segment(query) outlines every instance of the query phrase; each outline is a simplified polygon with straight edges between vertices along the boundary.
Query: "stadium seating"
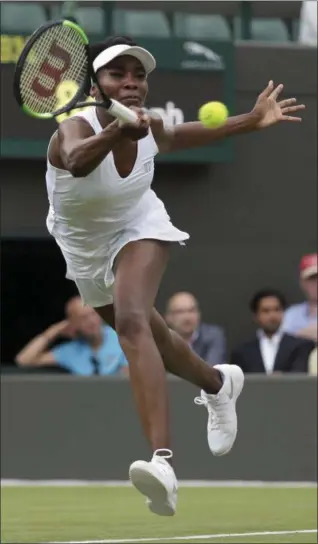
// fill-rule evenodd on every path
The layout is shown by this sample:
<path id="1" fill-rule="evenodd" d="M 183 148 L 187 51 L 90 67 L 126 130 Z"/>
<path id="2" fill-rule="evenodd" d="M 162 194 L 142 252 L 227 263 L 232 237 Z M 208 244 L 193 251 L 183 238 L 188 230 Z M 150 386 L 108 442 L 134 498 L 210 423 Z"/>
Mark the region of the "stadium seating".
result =
<path id="1" fill-rule="evenodd" d="M 89 35 L 101 35 L 105 34 L 105 14 L 104 10 L 100 7 L 96 6 L 88 7 L 90 6 L 85 6 L 79 7 L 74 11 L 74 16 L 78 22 Z"/>
<path id="2" fill-rule="evenodd" d="M 287 28 L 283 21 L 279 19 L 255 19 L 257 18 L 251 20 L 251 39 L 259 41 L 269 41 L 284 42 L 289 41 L 289 37 Z"/>
<path id="3" fill-rule="evenodd" d="M 298 31 L 301 2 L 297 1 L 223 1 L 203 2 L 175 1 L 165 2 L 153 0 L 149 3 L 134 0 L 107 2 L 86 1 L 76 2 L 48 2 L 1 2 L 1 33 L 28 34 L 45 22 L 47 18 L 54 19 L 66 15 L 68 8 L 90 36 L 106 36 L 109 32 L 137 37 L 169 38 L 175 36 L 180 38 L 228 40 L 233 38 L 272 42 L 285 42 L 298 39 Z"/>
<path id="4" fill-rule="evenodd" d="M 113 23 L 114 33 L 135 36 L 143 36 L 159 38 L 167 38 L 171 36 L 171 34 L 168 20 L 163 12 L 159 11 L 135 10 L 127 10 L 115 9 L 113 13 Z"/>
<path id="5" fill-rule="evenodd" d="M 261 18 L 252 18 L 250 28 L 251 35 L 251 39 L 257 41 L 286 42 L 290 40 L 290 38 L 287 27 L 284 22 L 280 19 L 276 18 L 271 19 Z M 236 39 L 243 39 L 242 22 L 241 18 L 235 18 L 234 27 L 234 33 Z"/>
<path id="6" fill-rule="evenodd" d="M 45 8 L 40 2 L 13 2 L 1 2 L 1 33 L 6 34 L 4 33 L 19 34 L 32 33 L 35 29 L 43 24 L 47 19 Z"/>
<path id="7" fill-rule="evenodd" d="M 231 40 L 231 31 L 227 21 L 222 15 L 200 15 L 184 13 L 179 12 L 174 15 L 174 34 L 178 37 L 183 38 L 201 39 Z"/>

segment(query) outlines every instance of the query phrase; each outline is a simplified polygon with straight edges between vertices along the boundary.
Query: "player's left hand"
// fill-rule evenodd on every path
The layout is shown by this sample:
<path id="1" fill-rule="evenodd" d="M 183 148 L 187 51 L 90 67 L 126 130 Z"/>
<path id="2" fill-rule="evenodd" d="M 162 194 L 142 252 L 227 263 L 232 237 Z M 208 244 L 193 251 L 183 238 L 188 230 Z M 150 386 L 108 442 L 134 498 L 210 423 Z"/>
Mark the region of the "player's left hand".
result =
<path id="1" fill-rule="evenodd" d="M 256 125 L 257 129 L 269 127 L 282 121 L 301 122 L 303 118 L 288 114 L 293 113 L 306 109 L 304 104 L 297 104 L 297 98 L 290 98 L 278 101 L 279 96 L 282 91 L 284 86 L 281 84 L 275 87 L 273 81 L 270 81 L 268 85 L 265 89 L 259 96 L 253 109 L 253 113 L 259 115 L 259 120 Z"/>

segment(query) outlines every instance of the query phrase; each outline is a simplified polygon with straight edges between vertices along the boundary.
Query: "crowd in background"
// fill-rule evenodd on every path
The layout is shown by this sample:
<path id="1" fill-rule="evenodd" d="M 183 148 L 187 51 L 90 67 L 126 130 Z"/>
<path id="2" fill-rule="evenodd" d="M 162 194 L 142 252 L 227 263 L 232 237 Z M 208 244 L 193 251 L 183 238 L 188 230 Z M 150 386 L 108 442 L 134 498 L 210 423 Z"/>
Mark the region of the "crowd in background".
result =
<path id="1" fill-rule="evenodd" d="M 284 294 L 273 288 L 264 288 L 253 295 L 250 304 L 250 309 L 256 330 L 252 338 L 246 339 L 229 353 L 225 331 L 218 325 L 204 323 L 201 319 L 199 304 L 193 294 L 185 292 L 175 293 L 167 302 L 165 316 L 167 324 L 181 336 L 201 358 L 211 365 L 226 363 L 237 364 L 246 373 L 280 374 L 284 372 L 298 372 L 317 375 L 317 306 L 318 260 L 317 254 L 309 254 L 301 259 L 299 270 L 300 286 L 304 295 L 304 302 L 288 307 Z M 16 363 L 23 367 L 57 367 L 69 373 L 85 376 L 94 375 L 128 375 L 128 363 L 122 351 L 115 330 L 104 324 L 93 309 L 82 305 L 80 297 L 74 297 L 65 305 L 65 321 L 54 324 L 31 340 L 16 356 Z"/>
<path id="2" fill-rule="evenodd" d="M 317 375 L 317 254 L 303 256 L 300 265 L 300 283 L 305 299 L 303 303 L 289 307 L 284 295 L 275 289 L 261 286 L 259 292 L 252 294 L 249 311 L 255 324 L 255 335 L 251 338 L 242 338 L 242 343 L 229 350 L 226 331 L 217 324 L 209 324 L 202 321 L 198 302 L 193 294 L 183 292 L 175 293 L 166 303 L 165 318 L 170 328 L 176 330 L 198 355 L 211 365 L 226 363 L 238 364 L 246 372 L 273 374 L 284 372 L 307 372 Z M 103 323 L 94 310 L 83 306 L 79 297 L 74 297 L 68 301 L 65 307 L 65 320 L 52 325 L 29 341 L 16 356 L 15 362 L 19 367 L 30 368 L 45 367 L 49 370 L 57 369 L 73 374 L 86 376 L 91 375 L 127 375 L 129 368 L 115 331 Z M 303 45 L 317 47 L 317 1 L 302 1 L 300 15 L 297 19 L 298 42 Z M 68 14 L 68 19 L 77 19 Z"/>

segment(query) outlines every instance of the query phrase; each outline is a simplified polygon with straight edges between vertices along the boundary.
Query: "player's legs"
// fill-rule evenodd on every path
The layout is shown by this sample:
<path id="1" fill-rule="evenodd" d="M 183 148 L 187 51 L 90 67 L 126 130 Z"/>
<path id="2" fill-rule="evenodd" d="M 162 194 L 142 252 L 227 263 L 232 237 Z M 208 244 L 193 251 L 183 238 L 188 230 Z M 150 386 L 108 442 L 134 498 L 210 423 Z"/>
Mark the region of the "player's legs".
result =
<path id="1" fill-rule="evenodd" d="M 153 308 L 151 313 L 150 324 L 152 334 L 163 361 L 166 370 L 171 373 L 195 385 L 209 393 L 214 394 L 220 390 L 222 383 L 220 373 L 210 366 L 196 354 L 193 351 L 185 341 L 181 338 L 179 334 L 169 328 L 160 314 Z M 103 306 L 95 309 L 106 323 L 115 329 L 115 313 L 113 305 Z"/>
<path id="2" fill-rule="evenodd" d="M 151 445 L 153 451 L 170 448 L 170 441 L 168 407 L 168 397 L 165 370 L 163 362 L 152 333 L 150 323 L 152 311 L 159 286 L 168 260 L 169 244 L 151 240 L 141 240 L 126 245 L 119 253 L 116 259 L 115 266 L 114 304 L 116 329 L 121 345 L 129 363 L 130 377 L 135 400 L 145 433 Z"/>
<path id="3" fill-rule="evenodd" d="M 109 305 L 107 305 L 100 307 L 96 307 L 94 308 L 97 313 L 98 313 L 105 323 L 111 327 L 115 330 L 116 330 L 115 323 L 115 315 L 113 303 Z"/>
<path id="4" fill-rule="evenodd" d="M 165 446 L 165 451 L 159 452 L 154 450 L 154 455 L 150 462 L 141 460 L 135 462 L 130 466 L 129 473 L 130 478 L 134 486 L 143 494 L 147 497 L 147 504 L 150 510 L 159 515 L 170 516 L 175 513 L 177 501 L 177 482 L 175 474 L 169 462 L 172 456 L 172 452 L 166 451 L 167 446 Z M 151 406 L 146 404 L 148 397 L 145 397 L 143 391 L 141 391 L 142 399 L 136 399 L 145 432 L 150 441 L 153 448 L 155 448 L 151 441 L 151 432 L 152 426 L 161 416 L 160 409 L 153 412 L 155 416 L 153 420 L 144 418 L 148 405 L 151 410 Z M 113 304 L 103 307 L 95 308 L 104 321 L 115 329 L 115 312 Z M 150 384 L 151 388 L 149 392 L 161 396 L 163 392 L 159 389 L 154 392 L 152 378 Z M 140 367 L 137 374 L 135 371 L 135 377 L 138 381 L 138 373 L 145 372 L 148 376 L 148 369 Z M 165 427 L 163 433 L 168 434 L 168 422 L 164 420 Z M 143 386 L 148 388 L 147 381 L 147 377 L 143 376 L 144 379 Z M 163 401 L 167 403 L 167 394 L 165 389 Z M 166 417 L 167 407 L 163 407 L 163 417 Z M 163 367 L 162 361 L 160 361 L 160 367 L 160 372 Z M 140 395 L 140 391 L 134 391 L 135 395 Z M 163 399 L 157 399 L 157 405 Z M 168 444 L 167 440 L 164 444 Z"/>
<path id="5" fill-rule="evenodd" d="M 208 438 L 210 449 L 216 455 L 223 455 L 230 450 L 236 437 L 237 427 L 235 404 L 243 386 L 244 378 L 242 372 L 239 368 L 226 365 L 211 367 L 198 357 L 176 332 L 170 331 L 163 319 L 153 307 L 159 284 L 165 268 L 168 257 L 168 245 L 156 241 L 143 240 L 126 245 L 120 253 L 116 261 L 115 282 L 115 314 L 107 318 L 105 311 L 111 307 L 98 310 L 107 323 L 114 325 L 114 316 L 117 333 L 130 365 L 130 371 L 133 390 L 138 409 L 145 433 L 154 451 L 163 448 L 169 448 L 168 402 L 164 368 L 170 372 L 203 389 L 198 403 L 206 405 L 209 413 Z M 218 425 L 222 419 L 224 424 Z M 223 418 L 226 411 L 227 417 Z"/>
<path id="6" fill-rule="evenodd" d="M 180 336 L 173 331 L 169 331 L 164 319 L 153 309 L 152 318 L 152 329 L 155 339 L 168 371 L 196 385 L 201 387 L 201 396 L 195 399 L 196 404 L 204 405 L 208 411 L 207 437 L 210 450 L 216 456 L 224 455 L 230 451 L 236 439 L 237 428 L 236 402 L 242 390 L 244 383 L 244 376 L 242 370 L 234 365 L 217 365 L 213 369 L 197 356 Z"/>
<path id="7" fill-rule="evenodd" d="M 153 456 L 151 461 L 138 460 L 130 465 L 129 474 L 132 484 L 146 497 L 149 510 L 159 515 L 169 516 L 175 514 L 177 499 L 177 480 L 173 469 L 169 463 L 171 457 L 168 406 L 168 398 L 166 378 L 164 365 L 152 333 L 150 323 L 152 310 L 162 276 L 168 260 L 168 244 L 148 239 L 127 244 L 118 254 L 115 264 L 114 305 L 116 330 L 122 347 L 129 362 L 130 378 L 135 399 L 144 430 L 153 450 Z"/>
<path id="8" fill-rule="evenodd" d="M 196 354 L 193 351 L 189 345 L 183 340 L 179 334 L 169 328 L 164 320 L 157 310 L 153 309 L 151 319 L 151 327 L 154 338 L 164 362 L 166 370 L 175 375 L 195 385 L 204 390 L 209 394 L 215 394 L 222 388 L 222 379 L 219 371 L 209 365 Z"/>
<path id="9" fill-rule="evenodd" d="M 219 372 L 212 368 L 194 352 L 178 333 L 168 328 L 167 324 L 154 307 L 151 313 L 150 324 L 152 334 L 163 361 L 166 370 L 171 373 L 195 385 L 209 393 L 217 393 L 222 385 L 221 377 Z M 109 326 L 116 330 L 115 321 L 115 313 L 113 305 L 94 308 L 96 311 Z"/>
<path id="10" fill-rule="evenodd" d="M 111 305 L 96 309 L 105 322 L 116 329 L 127 358 L 131 365 L 130 372 L 134 394 L 145 433 L 154 451 L 159 448 L 169 447 L 168 424 L 168 408 L 163 409 L 164 418 L 161 420 L 159 405 L 168 404 L 164 368 L 173 374 L 199 387 L 209 394 L 216 394 L 222 386 L 220 373 L 208 365 L 194 353 L 185 341 L 176 333 L 170 330 L 163 319 L 153 306 L 158 287 L 167 262 L 168 246 L 161 243 L 146 240 L 127 245 L 116 260 L 115 301 L 116 310 Z M 159 390 L 160 401 L 156 399 Z"/>
<path id="11" fill-rule="evenodd" d="M 165 322 L 154 308 L 151 315 L 151 329 L 156 343 L 162 357 L 166 370 L 201 388 L 201 396 L 195 399 L 197 404 L 202 404 L 206 406 L 209 414 L 208 435 L 209 447 L 214 455 L 223 455 L 231 449 L 236 437 L 237 429 L 237 422 L 235 406 L 238 397 L 243 387 L 244 379 L 242 371 L 234 365 L 220 365 L 216 368 L 211 368 L 197 356 L 178 334 L 173 331 L 169 330 Z M 114 314 L 111 306 L 98 309 L 100 314 L 110 325 L 114 326 Z M 223 426 L 218 424 L 218 412 L 222 412 Z M 218 369 L 220 369 L 224 382 L 222 386 Z"/>

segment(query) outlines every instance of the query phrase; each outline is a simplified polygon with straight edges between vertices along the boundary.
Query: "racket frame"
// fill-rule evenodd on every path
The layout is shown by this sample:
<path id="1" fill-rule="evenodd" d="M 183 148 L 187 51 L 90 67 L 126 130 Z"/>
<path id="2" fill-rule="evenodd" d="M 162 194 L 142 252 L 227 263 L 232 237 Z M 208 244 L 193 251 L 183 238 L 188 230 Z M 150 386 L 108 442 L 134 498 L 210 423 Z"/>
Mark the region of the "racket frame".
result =
<path id="1" fill-rule="evenodd" d="M 138 118 L 137 113 L 128 108 L 115 100 L 108 98 L 103 91 L 98 81 L 97 75 L 93 68 L 93 64 L 90 51 L 88 37 L 82 28 L 72 21 L 62 19 L 44 24 L 31 35 L 24 48 L 18 60 L 15 71 L 13 85 L 13 90 L 15 98 L 22 110 L 31 117 L 44 120 L 53 119 L 61 114 L 66 113 L 74 109 L 85 107 L 104 107 L 110 114 L 119 119 L 122 123 L 126 122 L 135 123 Z M 34 44 L 44 32 L 45 33 L 51 27 L 62 25 L 76 30 L 83 40 L 83 44 L 86 50 L 87 62 L 87 76 L 73 97 L 66 105 L 51 113 L 35 113 L 28 106 L 23 103 L 20 87 L 21 74 L 27 58 Z M 96 84 L 104 102 L 77 102 L 85 93 L 88 83 L 92 81 Z"/>
<path id="2" fill-rule="evenodd" d="M 72 21 L 64 20 L 56 20 L 58 21 L 48 22 L 40 27 L 31 35 L 24 48 L 18 60 L 15 70 L 13 85 L 14 95 L 16 100 L 23 111 L 30 116 L 40 119 L 52 119 L 57 116 L 68 111 L 73 108 L 72 104 L 76 104 L 78 100 L 82 97 L 88 80 L 90 68 L 90 60 L 89 41 L 85 33 L 81 27 Z M 44 34 L 49 29 L 60 25 L 71 28 L 77 31 L 81 37 L 86 50 L 86 54 L 88 63 L 87 79 L 79 87 L 73 98 L 69 101 L 67 105 L 51 113 L 36 113 L 24 103 L 21 95 L 20 82 L 23 68 L 26 60 L 33 46 L 42 34 Z"/>

